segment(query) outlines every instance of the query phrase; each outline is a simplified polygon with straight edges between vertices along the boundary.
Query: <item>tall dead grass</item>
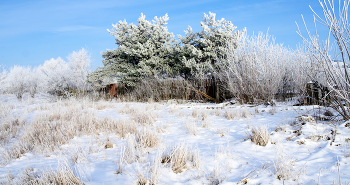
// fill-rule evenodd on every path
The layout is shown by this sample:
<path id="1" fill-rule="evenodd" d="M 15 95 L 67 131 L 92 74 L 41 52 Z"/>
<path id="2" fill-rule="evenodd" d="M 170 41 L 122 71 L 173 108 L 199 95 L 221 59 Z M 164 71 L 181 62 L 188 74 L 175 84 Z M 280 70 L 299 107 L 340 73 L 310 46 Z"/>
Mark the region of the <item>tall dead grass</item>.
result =
<path id="1" fill-rule="evenodd" d="M 261 126 L 259 127 L 253 127 L 251 130 L 251 139 L 254 144 L 262 146 L 266 146 L 268 143 L 270 139 L 270 136 L 266 126 Z"/>
<path id="2" fill-rule="evenodd" d="M 59 165 L 56 171 L 50 168 L 45 170 L 35 170 L 32 168 L 27 168 L 21 172 L 20 173 L 18 177 L 14 177 L 12 173 L 8 173 L 6 182 L 1 182 L 1 184 L 12 185 L 14 184 L 19 185 L 27 184 L 30 185 L 46 185 L 50 184 L 61 185 L 82 185 L 84 184 L 82 180 L 78 177 L 74 171 L 69 165 L 67 162 L 66 162 Z"/>
<path id="3" fill-rule="evenodd" d="M 94 110 L 90 109 L 83 104 L 75 103 L 76 100 L 69 100 L 54 103 L 51 110 L 38 114 L 30 124 L 24 126 L 22 134 L 16 139 L 12 145 L 6 147 L 4 152 L 0 156 L 0 165 L 7 165 L 13 159 L 20 158 L 24 153 L 31 152 L 42 154 L 51 153 L 60 147 L 60 146 L 69 142 L 69 140 L 77 136 L 96 134 L 101 132 L 118 134 L 123 139 L 128 133 L 135 134 L 137 131 L 137 125 L 132 121 L 126 119 L 124 120 L 116 120 L 109 118 L 100 118 L 96 115 Z M 12 125 L 25 124 L 20 121 L 15 120 Z M 3 131 L 0 136 L 9 137 L 9 133 L 5 136 Z M 1 126 L 6 126 L 5 124 Z"/>
<path id="4" fill-rule="evenodd" d="M 26 123 L 26 119 L 23 118 L 21 119 L 14 117 L 10 118 L 3 119 L 1 120 L 0 129 L 0 146 L 4 146 L 4 145 L 8 144 L 11 139 L 14 138 L 18 137 L 18 135 L 21 129 L 25 124 Z"/>
<path id="5" fill-rule="evenodd" d="M 167 150 L 164 154 L 162 158 L 162 163 L 168 163 L 170 167 L 173 171 L 175 173 L 180 173 L 184 171 L 189 168 L 199 168 L 200 166 L 199 149 L 197 148 L 187 146 L 186 144 L 182 142 L 182 143 L 175 145 L 171 148 Z"/>

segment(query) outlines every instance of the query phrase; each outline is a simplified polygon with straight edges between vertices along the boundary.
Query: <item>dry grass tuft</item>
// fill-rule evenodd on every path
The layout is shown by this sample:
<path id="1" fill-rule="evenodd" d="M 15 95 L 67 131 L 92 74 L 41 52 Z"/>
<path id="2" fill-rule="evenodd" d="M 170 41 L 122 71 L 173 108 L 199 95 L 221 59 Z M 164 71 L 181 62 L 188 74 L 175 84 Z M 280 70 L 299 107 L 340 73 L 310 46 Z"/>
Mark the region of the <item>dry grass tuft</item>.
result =
<path id="1" fill-rule="evenodd" d="M 232 109 L 234 110 L 230 109 L 226 109 L 224 113 L 224 117 L 228 119 L 229 120 L 240 119 L 240 114 L 238 110 Z"/>
<path id="2" fill-rule="evenodd" d="M 270 136 L 266 126 L 262 126 L 260 127 L 253 127 L 251 131 L 251 139 L 254 144 L 262 146 L 266 146 L 268 143 L 270 139 Z"/>
<path id="3" fill-rule="evenodd" d="M 137 143 L 138 141 L 139 146 L 145 148 L 150 147 L 150 148 L 158 146 L 161 144 L 161 139 L 158 135 L 156 129 L 148 127 L 142 127 L 138 129 L 137 128 L 136 139 Z"/>
<path id="4" fill-rule="evenodd" d="M 199 110 L 198 109 L 194 109 L 192 112 L 192 114 L 193 118 L 197 118 L 199 113 Z"/>
<path id="5" fill-rule="evenodd" d="M 274 169 L 274 173 L 277 179 L 282 181 L 289 180 L 297 181 L 306 171 L 306 167 L 304 166 L 297 168 L 295 164 L 296 160 L 290 157 L 285 153 L 282 151 L 277 150 L 275 153 Z"/>
<path id="6" fill-rule="evenodd" d="M 111 109 L 115 108 L 114 104 L 110 102 L 104 101 L 98 101 L 100 102 L 96 102 L 96 104 L 95 108 L 98 110 Z"/>
<path id="7" fill-rule="evenodd" d="M 249 118 L 251 114 L 250 113 L 247 108 L 244 108 L 241 113 L 241 117 L 244 118 Z"/>
<path id="8" fill-rule="evenodd" d="M 187 121 L 184 127 L 185 127 L 185 128 L 189 134 L 196 136 L 197 134 L 197 130 L 196 123 L 191 121 Z"/>
<path id="9" fill-rule="evenodd" d="M 144 126 L 149 125 L 153 125 L 156 120 L 157 116 L 152 112 L 141 111 L 139 110 L 137 111 L 136 111 L 131 114 L 130 115 L 130 119 Z"/>
<path id="10" fill-rule="evenodd" d="M 216 116 L 220 116 L 221 114 L 221 110 L 217 108 L 213 110 L 212 110 L 211 114 Z"/>
<path id="11" fill-rule="evenodd" d="M 209 180 L 209 184 L 212 185 L 218 185 L 225 180 L 226 177 L 223 177 L 220 172 L 221 170 L 221 166 L 220 168 L 219 164 L 216 163 L 214 167 L 213 171 L 208 178 Z"/>
<path id="12" fill-rule="evenodd" d="M 229 133 L 230 129 L 231 128 L 217 128 L 219 129 L 215 129 L 216 134 L 217 134 L 221 135 L 219 136 L 222 137 Z"/>
<path id="13" fill-rule="evenodd" d="M 270 108 L 268 112 L 272 115 L 275 115 L 273 114 L 277 113 L 277 109 L 275 107 L 271 107 L 273 108 Z"/>
<path id="14" fill-rule="evenodd" d="M 170 168 L 175 172 L 173 173 L 180 173 L 186 170 L 186 169 L 194 167 L 195 168 L 200 168 L 199 149 L 197 148 L 187 147 L 185 143 L 181 143 L 179 144 L 174 146 L 163 155 L 162 159 L 162 163 L 168 163 L 170 164 Z"/>

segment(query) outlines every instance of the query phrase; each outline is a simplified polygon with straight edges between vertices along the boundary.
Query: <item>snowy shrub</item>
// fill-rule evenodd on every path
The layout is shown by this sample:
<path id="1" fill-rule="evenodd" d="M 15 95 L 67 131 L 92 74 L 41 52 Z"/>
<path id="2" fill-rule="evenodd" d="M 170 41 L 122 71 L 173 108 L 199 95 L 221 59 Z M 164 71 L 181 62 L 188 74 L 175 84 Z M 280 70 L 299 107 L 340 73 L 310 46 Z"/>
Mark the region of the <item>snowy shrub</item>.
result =
<path id="1" fill-rule="evenodd" d="M 255 102 L 259 100 L 267 101 L 271 101 L 277 93 L 299 93 L 307 81 L 308 75 L 301 66 L 307 63 L 307 54 L 299 51 L 300 50 L 293 51 L 275 43 L 273 38 L 267 34 L 266 35 L 259 33 L 258 35 L 248 36 L 245 34 L 238 35 L 241 36 L 228 42 L 224 51 L 227 56 L 227 59 L 218 59 L 216 75 L 220 80 L 224 88 L 225 88 L 242 103 L 249 102 Z M 237 48 L 237 38 L 239 42 Z"/>
<path id="2" fill-rule="evenodd" d="M 261 126 L 259 127 L 253 127 L 251 131 L 251 139 L 254 144 L 262 146 L 266 146 L 268 143 L 270 139 L 270 136 L 266 126 Z"/>

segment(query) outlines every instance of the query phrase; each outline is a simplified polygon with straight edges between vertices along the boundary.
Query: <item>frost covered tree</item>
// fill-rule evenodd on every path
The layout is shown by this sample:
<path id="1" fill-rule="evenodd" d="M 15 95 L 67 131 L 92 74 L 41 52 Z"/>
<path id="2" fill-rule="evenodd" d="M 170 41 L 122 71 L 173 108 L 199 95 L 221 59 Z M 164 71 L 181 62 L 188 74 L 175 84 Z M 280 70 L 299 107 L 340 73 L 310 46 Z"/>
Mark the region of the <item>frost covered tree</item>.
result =
<path id="1" fill-rule="evenodd" d="M 127 85 L 128 86 L 135 86 L 136 83 L 142 79 L 148 77 L 156 77 L 160 78 L 169 75 L 173 75 L 176 64 L 176 60 L 172 57 L 174 38 L 173 34 L 168 32 L 166 25 L 169 18 L 167 14 L 161 18 L 155 17 L 152 22 L 146 20 L 145 15 L 141 14 L 137 25 L 133 24 L 134 23 L 129 24 L 124 20 L 112 25 L 113 29 L 107 31 L 116 38 L 116 43 L 118 47 L 114 50 L 108 50 L 101 53 L 104 60 L 102 61 L 104 66 L 92 73 L 89 77 L 89 82 L 102 82 L 107 83 L 118 79 L 118 81 Z"/>
<path id="2" fill-rule="evenodd" d="M 39 69 L 43 74 L 44 86 L 44 90 L 48 92 L 55 93 L 62 93 L 67 92 L 73 87 L 73 83 L 72 80 L 73 76 L 69 64 L 65 62 L 62 58 L 58 57 L 57 59 L 51 59 L 46 61 L 43 65 L 38 67 Z"/>
<path id="3" fill-rule="evenodd" d="M 4 80 L 4 84 L 5 90 L 8 94 L 9 93 L 15 94 L 18 99 L 22 99 L 23 94 L 28 91 L 29 84 L 28 83 L 28 77 L 30 74 L 30 68 L 28 67 L 24 67 L 15 65 L 15 66 L 12 67 Z"/>
<path id="4" fill-rule="evenodd" d="M 31 68 L 28 74 L 27 78 L 28 90 L 32 98 L 34 98 L 35 94 L 41 91 L 44 87 L 43 85 L 44 81 L 43 82 L 44 78 L 45 80 L 44 75 L 40 69 L 36 67 L 35 68 Z"/>
<path id="5" fill-rule="evenodd" d="M 234 41 L 234 48 L 237 48 L 238 44 L 238 40 L 241 34 L 245 32 L 245 28 L 242 32 L 237 31 L 233 33 L 236 28 L 231 22 L 226 20 L 223 18 L 219 20 L 215 20 L 217 14 L 209 12 L 209 16 L 205 13 L 201 23 L 202 31 L 200 32 L 193 32 L 192 28 L 189 26 L 187 30 L 185 30 L 185 36 L 183 37 L 179 35 L 179 39 L 182 43 L 181 51 L 182 61 L 185 67 L 183 71 L 187 77 L 197 73 L 206 74 L 212 71 L 213 66 L 216 62 L 217 58 L 226 58 L 226 53 L 224 52 L 226 45 L 226 40 Z"/>
<path id="6" fill-rule="evenodd" d="M 73 51 L 68 57 L 69 65 L 71 69 L 72 77 L 72 81 L 76 89 L 83 92 L 88 89 L 87 77 L 90 72 L 90 65 L 91 61 L 90 56 L 87 51 L 83 48 L 77 52 Z"/>
<path id="7" fill-rule="evenodd" d="M 229 41 L 224 51 L 226 52 L 227 58 L 223 60 L 219 60 L 217 64 L 219 71 L 215 74 L 224 82 L 227 89 L 234 96 L 243 102 L 255 102 L 256 100 L 271 101 L 277 93 L 298 93 L 309 79 L 307 74 L 302 70 L 301 66 L 308 66 L 309 64 L 306 53 L 299 50 L 294 51 L 274 42 L 274 38 L 267 34 L 260 33 L 257 35 L 248 36 L 247 34 L 243 34 L 240 40 L 238 50 L 236 40 Z"/>
<path id="8" fill-rule="evenodd" d="M 7 75 L 7 71 L 4 69 L 2 69 L 2 72 L 0 74 L 0 93 L 4 93 L 5 91 L 5 80 Z"/>

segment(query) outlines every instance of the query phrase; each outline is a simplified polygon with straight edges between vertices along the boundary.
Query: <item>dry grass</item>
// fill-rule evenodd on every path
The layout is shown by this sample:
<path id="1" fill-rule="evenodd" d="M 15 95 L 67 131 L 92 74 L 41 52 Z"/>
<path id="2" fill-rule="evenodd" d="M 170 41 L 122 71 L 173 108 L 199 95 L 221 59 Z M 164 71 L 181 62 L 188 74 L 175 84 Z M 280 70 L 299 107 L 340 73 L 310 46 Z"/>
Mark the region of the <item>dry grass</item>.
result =
<path id="1" fill-rule="evenodd" d="M 226 109 L 223 116 L 229 120 L 240 119 L 241 117 L 241 115 L 239 111 L 235 109 Z"/>
<path id="2" fill-rule="evenodd" d="M 207 120 L 204 121 L 202 121 L 201 127 L 204 128 L 210 128 L 211 124 L 212 123 Z"/>
<path id="3" fill-rule="evenodd" d="M 229 133 L 230 129 L 231 128 L 217 128 L 219 129 L 215 129 L 215 133 L 220 135 L 220 137 L 222 137 Z"/>
<path id="4" fill-rule="evenodd" d="M 9 147 L 5 148 L 5 151 L 0 156 L 0 165 L 6 165 L 13 159 L 21 157 L 24 153 L 31 152 L 42 154 L 50 153 L 56 150 L 60 146 L 69 142 L 69 140 L 76 136 L 81 136 L 87 134 L 97 134 L 101 132 L 111 133 L 115 133 L 124 138 L 127 133 L 135 134 L 137 126 L 133 121 L 127 120 L 115 120 L 108 118 L 101 119 L 96 115 L 94 110 L 86 109 L 88 107 L 81 104 L 74 104 L 74 99 L 71 103 L 69 99 L 65 101 L 54 103 L 53 109 L 49 110 L 37 115 L 33 121 L 29 124 L 24 126 L 23 132 L 13 144 Z M 15 123 L 20 125 L 25 123 L 15 121 Z"/>
<path id="5" fill-rule="evenodd" d="M 244 108 L 241 113 L 241 117 L 244 118 L 249 118 L 251 114 L 248 110 L 247 108 Z"/>
<path id="6" fill-rule="evenodd" d="M 110 102 L 104 101 L 98 101 L 100 102 L 96 102 L 95 107 L 97 110 L 111 109 L 115 108 L 114 104 Z"/>
<path id="7" fill-rule="evenodd" d="M 149 125 L 153 125 L 156 120 L 157 116 L 154 112 L 150 111 L 149 112 L 138 110 L 130 114 L 130 119 L 144 126 Z"/>
<path id="8" fill-rule="evenodd" d="M 217 162 L 214 167 L 213 171 L 209 176 L 208 178 L 209 182 L 210 185 L 218 185 L 225 180 L 226 177 L 223 177 L 220 172 L 221 172 L 221 168 L 219 164 Z"/>
<path id="9" fill-rule="evenodd" d="M 2 103 L 2 105 L 0 105 L 0 120 L 8 116 L 13 110 L 14 108 L 15 110 L 15 106 L 14 104 L 6 103 Z"/>
<path id="10" fill-rule="evenodd" d="M 138 159 L 137 156 L 137 147 L 136 140 L 134 135 L 128 135 L 125 148 L 124 149 L 124 155 L 120 155 L 122 156 L 120 157 L 124 156 L 123 161 L 130 164 L 134 162 Z"/>
<path id="11" fill-rule="evenodd" d="M 297 167 L 295 163 L 297 161 L 296 160 L 292 158 L 285 153 L 280 149 L 278 151 L 277 149 L 275 153 L 274 170 L 274 174 L 278 180 L 282 180 L 283 181 L 287 180 L 291 180 L 295 181 L 299 179 L 302 175 L 304 175 L 306 171 L 306 167 L 305 166 Z"/>
<path id="12" fill-rule="evenodd" d="M 63 185 L 82 185 L 84 184 L 81 179 L 77 177 L 73 170 L 68 164 L 69 163 L 65 162 L 60 164 L 57 170 L 55 171 L 51 169 L 43 170 L 35 170 L 32 168 L 27 168 L 21 172 L 17 178 L 12 175 L 12 173 L 8 173 L 7 182 L 2 182 L 2 184 L 12 184 L 21 185 L 25 184 L 36 185 L 46 185 L 50 184 Z"/>
<path id="13" fill-rule="evenodd" d="M 251 139 L 254 144 L 262 146 L 266 146 L 268 143 L 270 139 L 270 136 L 266 126 L 262 126 L 260 127 L 253 127 L 251 131 Z"/>
<path id="14" fill-rule="evenodd" d="M 270 108 L 268 112 L 272 115 L 275 115 L 273 114 L 277 113 L 277 109 L 275 107 L 271 107 L 273 108 Z"/>
<path id="15" fill-rule="evenodd" d="M 217 108 L 215 110 L 214 108 L 211 112 L 212 115 L 219 116 L 221 115 L 221 110 Z"/>
<path id="16" fill-rule="evenodd" d="M 141 172 L 139 166 L 137 169 L 137 174 L 136 176 L 137 180 L 136 184 L 140 185 L 144 185 L 148 184 L 149 185 L 153 185 L 158 184 L 159 180 L 159 178 L 161 175 L 161 152 L 157 152 L 157 153 L 154 158 L 151 165 L 150 166 L 146 171 L 146 176 Z"/>
<path id="17" fill-rule="evenodd" d="M 199 113 L 199 110 L 198 109 L 194 109 L 192 112 L 192 114 L 193 118 L 197 118 Z"/>
<path id="18" fill-rule="evenodd" d="M 196 119 L 198 121 L 206 121 L 208 118 L 208 114 L 210 114 L 209 110 L 198 109 L 194 109 L 192 112 L 192 117 Z"/>
<path id="19" fill-rule="evenodd" d="M 198 148 L 188 147 L 185 143 L 181 143 L 172 147 L 169 151 L 169 148 L 165 153 L 162 158 L 162 163 L 169 163 L 170 168 L 172 169 L 174 173 L 180 173 L 191 167 L 198 168 L 200 167 L 199 150 Z"/>
<path id="20" fill-rule="evenodd" d="M 147 127 L 142 127 L 138 129 L 137 128 L 136 139 L 137 143 L 138 141 L 139 146 L 145 148 L 150 147 L 150 148 L 158 146 L 161 144 L 161 139 L 158 135 L 157 131 L 155 128 Z"/>
<path id="21" fill-rule="evenodd" d="M 197 130 L 196 123 L 191 121 L 187 121 L 184 127 L 187 131 L 189 134 L 196 136 L 197 134 Z"/>
<path id="22" fill-rule="evenodd" d="M 10 118 L 2 119 L 0 126 L 0 146 L 3 146 L 8 143 L 12 139 L 10 138 L 14 138 L 18 137 L 18 135 L 21 129 L 25 124 L 26 123 L 26 119 L 20 119 L 13 117 L 14 118 Z"/>

